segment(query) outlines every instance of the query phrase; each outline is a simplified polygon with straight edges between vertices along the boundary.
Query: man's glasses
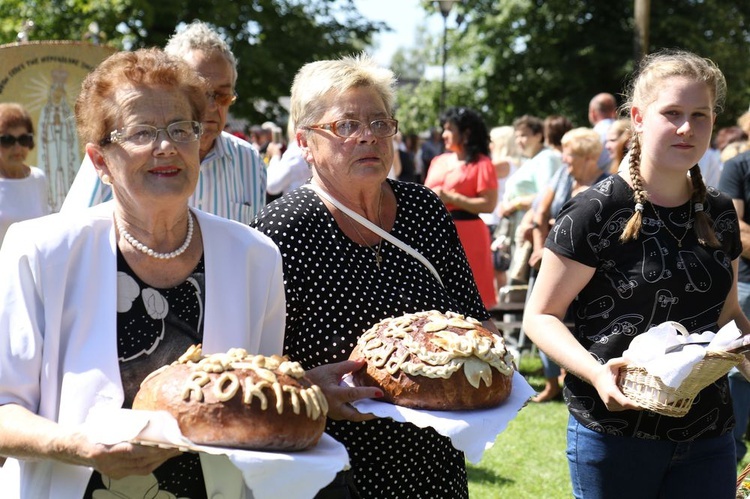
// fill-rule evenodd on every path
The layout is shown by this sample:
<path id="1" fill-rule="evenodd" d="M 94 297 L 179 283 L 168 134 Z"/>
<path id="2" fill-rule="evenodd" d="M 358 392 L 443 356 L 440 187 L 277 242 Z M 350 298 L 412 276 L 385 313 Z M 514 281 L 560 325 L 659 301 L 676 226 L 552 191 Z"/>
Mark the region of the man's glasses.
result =
<path id="1" fill-rule="evenodd" d="M 165 128 L 159 128 L 148 125 L 136 125 L 125 127 L 112 131 L 108 137 L 100 141 L 100 145 L 104 146 L 111 143 L 127 143 L 137 146 L 145 146 L 153 144 L 157 137 L 159 132 L 164 131 L 173 142 L 180 143 L 188 143 L 198 140 L 202 134 L 202 124 L 196 121 L 179 121 L 169 125 Z"/>
<path id="2" fill-rule="evenodd" d="M 7 148 L 11 147 L 17 143 L 23 147 L 30 148 L 34 148 L 34 136 L 30 133 L 26 133 L 28 134 L 23 134 L 17 137 L 9 134 L 0 135 L 0 146 Z"/>
<path id="3" fill-rule="evenodd" d="M 237 97 L 236 91 L 230 94 L 217 92 L 209 92 L 205 94 L 209 100 L 213 100 L 217 105 L 224 106 L 228 106 L 232 104 L 236 101 Z"/>
<path id="4" fill-rule="evenodd" d="M 398 121 L 394 119 L 382 119 L 374 120 L 367 124 L 357 120 L 349 119 L 342 119 L 334 122 L 307 126 L 305 129 L 321 129 L 330 131 L 335 135 L 342 138 L 356 138 L 362 135 L 367 127 L 369 128 L 372 134 L 379 138 L 385 138 L 393 136 L 398 132 Z"/>

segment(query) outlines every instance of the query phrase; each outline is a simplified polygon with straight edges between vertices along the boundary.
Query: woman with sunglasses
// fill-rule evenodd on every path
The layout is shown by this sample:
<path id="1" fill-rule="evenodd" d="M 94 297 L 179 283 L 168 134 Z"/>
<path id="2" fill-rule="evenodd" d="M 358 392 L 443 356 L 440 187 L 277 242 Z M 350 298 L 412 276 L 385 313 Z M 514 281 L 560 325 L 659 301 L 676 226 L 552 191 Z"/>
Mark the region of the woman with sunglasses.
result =
<path id="1" fill-rule="evenodd" d="M 106 445 L 91 439 L 79 430 L 91 408 L 129 409 L 141 382 L 151 372 L 178 359 L 191 345 L 201 343 L 206 353 L 224 352 L 234 347 L 266 355 L 281 353 L 285 307 L 279 250 L 270 240 L 245 225 L 189 208 L 188 202 L 198 179 L 199 149 L 206 99 L 204 82 L 185 62 L 156 49 L 117 53 L 100 64 L 84 81 L 75 108 L 79 134 L 102 181 L 112 186 L 113 200 L 79 212 L 56 214 L 12 225 L 0 253 L 0 411 L 0 456 L 11 456 L 0 474 L 0 488 L 4 497 L 34 498 L 47 497 L 251 497 L 238 471 L 225 458 L 136 445 L 128 442 Z"/>
<path id="2" fill-rule="evenodd" d="M 287 305 L 285 353 L 299 361 L 325 393 L 329 402 L 327 433 L 342 442 L 348 450 L 353 471 L 322 491 L 320 497 L 357 497 L 351 478 L 362 497 L 383 499 L 404 497 L 467 498 L 468 492 L 464 455 L 433 430 L 361 413 L 349 403 L 359 399 L 383 396 L 377 387 L 339 387 L 342 376 L 363 366 L 364 360 L 347 361 L 360 335 L 381 319 L 426 310 L 454 311 L 484 321 L 486 328 L 497 331 L 481 301 L 454 224 L 440 199 L 423 185 L 387 179 L 394 155 L 393 140 L 399 125 L 393 118 L 394 78 L 392 71 L 378 67 L 370 58 L 363 56 L 307 63 L 297 74 L 291 92 L 291 116 L 295 137 L 312 172 L 312 181 L 266 206 L 254 224 L 277 243 L 282 253 Z M 416 257 L 381 235 L 386 233 L 417 251 L 438 273 L 440 280 Z"/>
<path id="3" fill-rule="evenodd" d="M 26 164 L 26 159 L 30 151 L 34 146 L 34 130 L 31 117 L 24 107 L 16 103 L 0 103 L 0 246 L 9 227 L 13 223 L 45 215 L 49 212 L 47 185 L 46 177 L 41 169 Z"/>

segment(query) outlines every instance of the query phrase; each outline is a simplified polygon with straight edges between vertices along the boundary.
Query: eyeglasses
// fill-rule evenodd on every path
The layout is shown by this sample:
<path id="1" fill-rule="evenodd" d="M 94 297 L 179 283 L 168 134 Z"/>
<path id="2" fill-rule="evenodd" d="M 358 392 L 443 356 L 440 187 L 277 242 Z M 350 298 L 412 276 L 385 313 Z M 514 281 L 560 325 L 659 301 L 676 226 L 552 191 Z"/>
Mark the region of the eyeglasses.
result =
<path id="1" fill-rule="evenodd" d="M 228 106 L 232 104 L 236 101 L 238 93 L 234 92 L 230 94 L 218 92 L 207 92 L 206 95 L 209 100 L 213 100 L 217 105 L 224 106 Z"/>
<path id="2" fill-rule="evenodd" d="M 188 143 L 198 140 L 203 133 L 202 124 L 195 121 L 179 121 L 171 124 L 164 128 L 159 128 L 149 125 L 135 125 L 121 128 L 110 132 L 110 137 L 100 140 L 100 145 L 104 146 L 111 143 L 129 143 L 136 146 L 144 146 L 151 145 L 156 139 L 159 132 L 164 131 L 173 142 L 180 143 Z"/>
<path id="3" fill-rule="evenodd" d="M 34 137 L 32 133 L 27 133 L 16 137 L 10 134 L 6 134 L 0 135 L 0 146 L 7 148 L 11 147 L 17 143 L 23 147 L 30 148 L 34 148 Z"/>
<path id="4" fill-rule="evenodd" d="M 360 136 L 364 133 L 365 128 L 369 128 L 372 134 L 379 138 L 386 138 L 395 135 L 398 131 L 398 121 L 394 119 L 380 119 L 371 121 L 369 125 L 360 121 L 351 119 L 342 119 L 334 122 L 307 126 L 305 129 L 321 129 L 330 131 L 335 135 L 342 138 L 356 138 Z"/>

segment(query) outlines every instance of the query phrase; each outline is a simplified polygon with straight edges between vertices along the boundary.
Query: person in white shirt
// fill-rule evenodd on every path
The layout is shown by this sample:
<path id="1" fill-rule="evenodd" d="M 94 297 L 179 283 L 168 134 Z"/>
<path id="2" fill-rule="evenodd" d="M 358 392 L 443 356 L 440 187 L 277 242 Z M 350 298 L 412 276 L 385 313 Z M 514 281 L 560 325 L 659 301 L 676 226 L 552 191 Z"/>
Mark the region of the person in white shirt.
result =
<path id="1" fill-rule="evenodd" d="M 171 55 L 182 58 L 209 83 L 208 105 L 203 123 L 204 132 L 200 144 L 201 169 L 196 189 L 189 200 L 189 205 L 207 212 L 244 223 L 249 223 L 266 203 L 266 168 L 257 151 L 247 142 L 224 131 L 229 108 L 236 100 L 235 87 L 237 77 L 236 60 L 225 41 L 204 22 L 195 21 L 170 39 L 164 50 Z M 112 198 L 111 188 L 100 183 L 90 159 L 86 156 L 60 211 L 74 210 L 94 205 Z"/>
<path id="2" fill-rule="evenodd" d="M 10 225 L 16 222 L 45 215 L 49 212 L 47 182 L 44 172 L 39 168 L 27 165 L 25 162 L 30 150 L 34 147 L 34 129 L 30 114 L 18 103 L 1 103 L 0 108 L 0 246 Z"/>
<path id="3" fill-rule="evenodd" d="M 309 165 L 305 160 L 293 132 L 288 135 L 293 138 L 290 140 L 286 149 L 282 154 L 279 147 L 274 147 L 267 171 L 267 191 L 269 195 L 278 197 L 297 188 L 307 182 L 311 175 L 311 170 Z"/>
<path id="4" fill-rule="evenodd" d="M 239 470 L 223 457 L 139 445 L 125 441 L 107 445 L 84 431 L 88 411 L 129 409 L 142 381 L 154 370 L 177 360 L 191 345 L 202 344 L 203 352 L 216 353 L 238 348 L 265 355 L 282 354 L 286 310 L 280 251 L 268 237 L 245 225 L 188 207 L 188 201 L 198 180 L 201 123 L 207 103 L 203 80 L 183 61 L 155 48 L 112 54 L 85 78 L 75 109 L 78 132 L 102 182 L 112 186 L 113 200 L 81 211 L 54 214 L 13 224 L 0 251 L 0 400 L 0 456 L 9 456 L 0 473 L 0 495 L 19 499 L 56 498 L 135 497 L 122 491 L 141 491 L 140 497 L 178 497 L 251 497 Z"/>

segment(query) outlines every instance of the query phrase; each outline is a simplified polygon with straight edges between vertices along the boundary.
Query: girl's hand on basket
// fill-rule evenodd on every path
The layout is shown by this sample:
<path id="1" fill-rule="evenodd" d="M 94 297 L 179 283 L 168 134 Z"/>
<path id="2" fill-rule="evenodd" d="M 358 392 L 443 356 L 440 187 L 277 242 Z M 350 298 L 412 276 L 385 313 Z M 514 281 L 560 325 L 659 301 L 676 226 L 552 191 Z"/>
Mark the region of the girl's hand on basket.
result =
<path id="1" fill-rule="evenodd" d="M 621 357 L 609 360 L 606 364 L 602 365 L 599 371 L 592 380 L 593 385 L 609 411 L 616 412 L 626 410 L 643 410 L 632 401 L 632 400 L 622 393 L 617 383 L 620 367 L 627 365 L 627 361 Z"/>

